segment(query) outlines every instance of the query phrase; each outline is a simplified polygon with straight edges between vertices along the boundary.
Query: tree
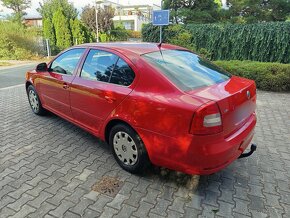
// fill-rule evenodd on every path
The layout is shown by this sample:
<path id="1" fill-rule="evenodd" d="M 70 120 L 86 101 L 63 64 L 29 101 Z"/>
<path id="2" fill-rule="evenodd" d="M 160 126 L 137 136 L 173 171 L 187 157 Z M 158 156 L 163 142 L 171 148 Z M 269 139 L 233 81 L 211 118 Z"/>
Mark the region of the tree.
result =
<path id="1" fill-rule="evenodd" d="M 164 9 L 170 9 L 171 11 L 171 18 L 172 22 L 179 23 L 179 22 L 186 23 L 210 23 L 217 22 L 219 18 L 218 13 L 221 7 L 221 2 L 218 0 L 189 0 L 191 1 L 185 0 L 163 0 L 163 3 Z"/>
<path id="2" fill-rule="evenodd" d="M 73 20 L 71 18 L 70 23 L 70 25 L 72 33 L 73 39 L 73 44 L 77 45 L 78 44 L 82 44 L 88 42 L 92 42 L 93 37 L 89 32 L 87 28 L 87 27 L 84 26 L 81 21 L 77 19 Z"/>
<path id="3" fill-rule="evenodd" d="M 12 10 L 13 10 L 14 14 L 13 15 L 13 19 L 19 22 L 21 21 L 22 17 L 26 14 L 25 11 L 26 9 L 30 7 L 31 3 L 31 0 L 0 0 L 2 2 L 3 6 Z"/>
<path id="4" fill-rule="evenodd" d="M 88 42 L 90 38 L 86 28 L 80 24 L 77 18 L 77 12 L 76 8 L 74 8 L 73 4 L 68 2 L 68 0 L 44 0 L 43 4 L 40 3 L 40 8 L 38 8 L 38 12 L 42 15 L 43 19 L 43 33 L 45 38 L 49 39 L 51 48 L 54 54 L 55 53 L 70 46 L 76 42 L 76 39 L 80 45 L 80 43 Z"/>
<path id="5" fill-rule="evenodd" d="M 99 31 L 104 33 L 108 33 L 112 28 L 113 26 L 113 22 L 112 18 L 114 17 L 115 11 L 111 6 L 107 6 L 109 7 L 99 8 L 98 11 L 98 23 Z M 84 7 L 82 12 L 81 15 L 81 19 L 86 26 L 92 31 L 97 32 L 96 23 L 96 14 L 95 7 L 88 5 Z"/>
<path id="6" fill-rule="evenodd" d="M 56 46 L 60 49 L 62 50 L 71 46 L 72 44 L 72 40 L 71 31 L 69 27 L 69 23 L 63 12 L 62 8 L 59 8 L 53 15 L 53 17 L 52 22 L 55 30 Z"/>
<path id="7" fill-rule="evenodd" d="M 55 46 L 56 45 L 56 41 L 55 32 L 53 25 L 52 20 L 51 20 L 48 18 L 47 18 L 43 20 L 43 34 L 46 40 L 47 39 L 48 39 L 51 46 L 51 50 L 53 51 L 57 50 Z"/>
<path id="8" fill-rule="evenodd" d="M 69 20 L 72 19 L 76 19 L 78 15 L 77 10 L 73 5 L 73 4 L 68 2 L 68 0 L 44 0 L 43 3 L 39 3 L 41 7 L 36 10 L 42 15 L 42 17 L 47 19 L 48 18 L 52 20 L 54 14 L 57 10 L 61 8 L 65 17 Z"/>
<path id="9" fill-rule="evenodd" d="M 234 22 L 251 23 L 260 22 L 279 21 L 283 21 L 287 20 L 287 16 L 289 16 L 290 12 L 290 0 L 227 0 L 227 4 L 229 8 L 230 19 Z"/>

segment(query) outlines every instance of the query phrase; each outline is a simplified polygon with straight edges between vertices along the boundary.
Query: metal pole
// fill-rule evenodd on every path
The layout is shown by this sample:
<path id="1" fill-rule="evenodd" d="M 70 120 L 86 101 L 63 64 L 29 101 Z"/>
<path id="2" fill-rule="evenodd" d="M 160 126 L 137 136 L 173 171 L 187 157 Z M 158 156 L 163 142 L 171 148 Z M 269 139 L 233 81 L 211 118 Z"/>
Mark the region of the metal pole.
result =
<path id="1" fill-rule="evenodd" d="M 99 33 L 98 20 L 98 5 L 96 2 L 96 31 L 97 29 L 96 38 L 97 38 L 96 41 L 99 42 Z"/>
<path id="2" fill-rule="evenodd" d="M 50 55 L 51 56 L 50 52 L 49 39 L 46 39 L 47 55 L 49 59 Z"/>
<path id="3" fill-rule="evenodd" d="M 162 43 L 162 26 L 160 26 L 160 46 Z M 162 5 L 163 1 L 161 0 L 161 9 L 162 11 L 163 3 Z"/>

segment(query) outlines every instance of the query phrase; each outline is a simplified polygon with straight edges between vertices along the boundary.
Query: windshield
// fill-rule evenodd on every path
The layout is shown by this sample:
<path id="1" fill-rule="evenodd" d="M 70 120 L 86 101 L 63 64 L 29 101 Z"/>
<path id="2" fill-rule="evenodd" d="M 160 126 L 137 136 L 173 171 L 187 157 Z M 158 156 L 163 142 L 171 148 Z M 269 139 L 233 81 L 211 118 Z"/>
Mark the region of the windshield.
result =
<path id="1" fill-rule="evenodd" d="M 142 55 L 150 64 L 156 67 L 168 78 L 177 86 L 184 91 L 189 91 L 201 87 L 208 86 L 226 81 L 230 78 L 230 74 L 222 70 L 208 61 L 203 59 L 197 55 L 188 51 L 176 50 L 167 50 L 160 52 L 154 52 Z"/>

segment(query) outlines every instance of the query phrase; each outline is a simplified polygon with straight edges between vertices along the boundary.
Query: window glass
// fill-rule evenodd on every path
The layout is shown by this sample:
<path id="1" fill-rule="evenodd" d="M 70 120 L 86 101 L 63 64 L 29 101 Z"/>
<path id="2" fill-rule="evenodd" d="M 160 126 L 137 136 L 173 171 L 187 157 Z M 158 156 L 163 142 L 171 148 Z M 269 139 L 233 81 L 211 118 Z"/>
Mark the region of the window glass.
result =
<path id="1" fill-rule="evenodd" d="M 169 79 L 177 86 L 181 89 L 185 91 L 193 90 L 199 87 L 209 86 L 215 84 L 223 82 L 229 79 L 230 75 L 213 64 L 201 58 L 197 55 L 187 51 L 175 50 L 166 50 L 162 51 L 162 55 L 159 51 L 157 52 L 150 53 L 143 55 L 143 56 L 149 63 L 156 67 Z"/>
<path id="2" fill-rule="evenodd" d="M 111 83 L 117 84 L 120 85 L 128 86 L 133 82 L 135 75 L 133 71 L 129 66 L 123 59 L 119 58 L 117 64 L 116 64 L 111 77 L 110 82 Z"/>
<path id="3" fill-rule="evenodd" d="M 109 82 L 110 77 L 113 70 L 116 62 L 118 58 L 118 56 L 108 52 L 97 50 L 90 50 L 90 51 L 86 59 L 81 73 L 81 77 L 87 79 L 100 81 L 105 82 Z"/>
<path id="4" fill-rule="evenodd" d="M 72 49 L 64 53 L 54 60 L 50 67 L 50 71 L 56 72 L 62 74 L 72 75 L 81 57 L 85 50 L 86 49 L 80 48 L 78 49 Z"/>

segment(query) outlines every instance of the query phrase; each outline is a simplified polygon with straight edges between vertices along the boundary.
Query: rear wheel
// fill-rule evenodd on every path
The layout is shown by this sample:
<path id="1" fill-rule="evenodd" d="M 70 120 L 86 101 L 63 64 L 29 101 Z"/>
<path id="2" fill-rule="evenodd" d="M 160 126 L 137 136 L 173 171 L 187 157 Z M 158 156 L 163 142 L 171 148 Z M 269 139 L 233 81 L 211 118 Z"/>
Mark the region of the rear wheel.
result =
<path id="1" fill-rule="evenodd" d="M 43 108 L 41 102 L 37 93 L 35 89 L 32 85 L 29 85 L 27 89 L 27 93 L 29 102 L 32 110 L 35 114 L 39 115 L 43 115 L 46 114 L 47 111 Z"/>
<path id="2" fill-rule="evenodd" d="M 116 160 L 121 167 L 127 171 L 131 173 L 141 173 L 150 163 L 147 152 L 143 143 L 141 139 L 137 133 L 133 129 L 126 125 L 122 124 L 118 124 L 112 128 L 110 134 L 109 139 L 109 143 L 112 149 L 113 154 Z"/>

